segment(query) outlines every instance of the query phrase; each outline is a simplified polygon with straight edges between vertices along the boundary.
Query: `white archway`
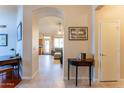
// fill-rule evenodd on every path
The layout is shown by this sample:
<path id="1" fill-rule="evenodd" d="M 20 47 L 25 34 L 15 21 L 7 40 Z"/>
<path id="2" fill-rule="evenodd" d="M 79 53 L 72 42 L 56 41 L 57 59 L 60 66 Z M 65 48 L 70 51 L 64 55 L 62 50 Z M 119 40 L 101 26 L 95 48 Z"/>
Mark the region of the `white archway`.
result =
<path id="1" fill-rule="evenodd" d="M 63 11 L 57 8 L 53 7 L 42 7 L 44 8 L 40 8 L 34 11 L 33 10 L 33 15 L 37 16 L 39 18 L 50 16 L 58 17 L 59 18 L 64 19 L 64 15 Z"/>
<path id="2" fill-rule="evenodd" d="M 39 43 L 38 45 L 39 35 L 39 28 L 38 30 L 39 26 L 39 20 L 42 18 L 51 16 L 56 17 L 57 17 L 63 20 L 64 19 L 64 15 L 63 11 L 57 8 L 53 7 L 43 7 L 38 9 L 37 9 L 32 12 L 33 16 L 32 17 L 32 39 L 34 43 L 32 43 L 32 74 L 33 74 L 38 70 L 39 66 L 38 56 L 39 57 L 38 53 Z M 63 67 L 64 65 L 64 57 L 63 59 Z M 36 63 L 36 59 L 37 61 L 38 63 Z M 37 45 L 36 43 L 37 41 Z"/>

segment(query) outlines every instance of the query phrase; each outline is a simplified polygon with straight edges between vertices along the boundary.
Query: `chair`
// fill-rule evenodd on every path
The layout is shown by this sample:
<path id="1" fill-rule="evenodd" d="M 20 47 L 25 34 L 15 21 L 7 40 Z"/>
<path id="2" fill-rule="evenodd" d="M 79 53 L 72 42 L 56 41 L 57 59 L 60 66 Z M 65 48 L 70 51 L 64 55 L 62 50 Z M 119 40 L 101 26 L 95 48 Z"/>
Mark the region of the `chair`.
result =
<path id="1" fill-rule="evenodd" d="M 9 65 L 5 66 L 1 66 L 0 69 L 0 74 L 2 74 L 2 78 L 3 78 L 3 74 L 9 72 L 11 72 L 11 76 L 13 81 L 13 73 L 12 73 L 14 70 L 15 69 L 11 66 L 7 66 Z"/>

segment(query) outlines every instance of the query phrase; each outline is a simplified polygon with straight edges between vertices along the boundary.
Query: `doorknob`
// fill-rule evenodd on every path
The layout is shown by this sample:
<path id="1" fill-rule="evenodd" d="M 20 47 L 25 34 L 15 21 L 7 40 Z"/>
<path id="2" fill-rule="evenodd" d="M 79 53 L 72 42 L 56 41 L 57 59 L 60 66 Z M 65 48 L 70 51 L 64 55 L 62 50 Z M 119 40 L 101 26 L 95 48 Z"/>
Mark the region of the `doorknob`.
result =
<path id="1" fill-rule="evenodd" d="M 107 56 L 104 54 L 100 54 L 100 56 Z"/>

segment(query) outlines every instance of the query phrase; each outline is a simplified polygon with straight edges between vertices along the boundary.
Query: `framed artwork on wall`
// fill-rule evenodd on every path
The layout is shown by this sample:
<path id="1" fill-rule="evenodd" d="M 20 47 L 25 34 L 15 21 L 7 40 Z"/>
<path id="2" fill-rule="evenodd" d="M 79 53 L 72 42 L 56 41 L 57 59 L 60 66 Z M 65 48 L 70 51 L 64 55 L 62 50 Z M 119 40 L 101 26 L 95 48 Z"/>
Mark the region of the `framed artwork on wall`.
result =
<path id="1" fill-rule="evenodd" d="M 68 34 L 69 40 L 88 40 L 88 27 L 70 27 L 68 28 L 69 32 Z"/>
<path id="2" fill-rule="evenodd" d="M 8 35 L 6 34 L 0 34 L 0 46 L 7 46 L 8 44 Z"/>
<path id="3" fill-rule="evenodd" d="M 22 40 L 22 22 L 20 22 L 17 28 L 17 40 L 20 41 Z"/>

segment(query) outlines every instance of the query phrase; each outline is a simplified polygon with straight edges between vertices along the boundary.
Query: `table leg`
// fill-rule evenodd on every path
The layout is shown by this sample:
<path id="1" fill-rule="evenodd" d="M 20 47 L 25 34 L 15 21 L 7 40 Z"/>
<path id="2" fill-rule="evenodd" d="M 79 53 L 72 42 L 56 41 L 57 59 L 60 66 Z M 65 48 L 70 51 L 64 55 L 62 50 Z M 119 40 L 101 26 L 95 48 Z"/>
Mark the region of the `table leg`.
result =
<path id="1" fill-rule="evenodd" d="M 78 80 L 77 82 L 78 76 L 78 66 L 76 66 L 76 87 L 78 82 Z"/>
<path id="2" fill-rule="evenodd" d="M 70 65 L 68 61 L 68 81 L 70 78 Z"/>
<path id="3" fill-rule="evenodd" d="M 18 80 L 20 75 L 19 74 L 19 63 L 18 66 Z"/>
<path id="4" fill-rule="evenodd" d="M 92 82 L 93 80 L 93 66 L 91 66 L 91 71 L 92 69 L 91 73 L 92 71 L 91 78 Z"/>
<path id="5" fill-rule="evenodd" d="M 89 86 L 91 86 L 91 64 L 89 67 Z"/>

